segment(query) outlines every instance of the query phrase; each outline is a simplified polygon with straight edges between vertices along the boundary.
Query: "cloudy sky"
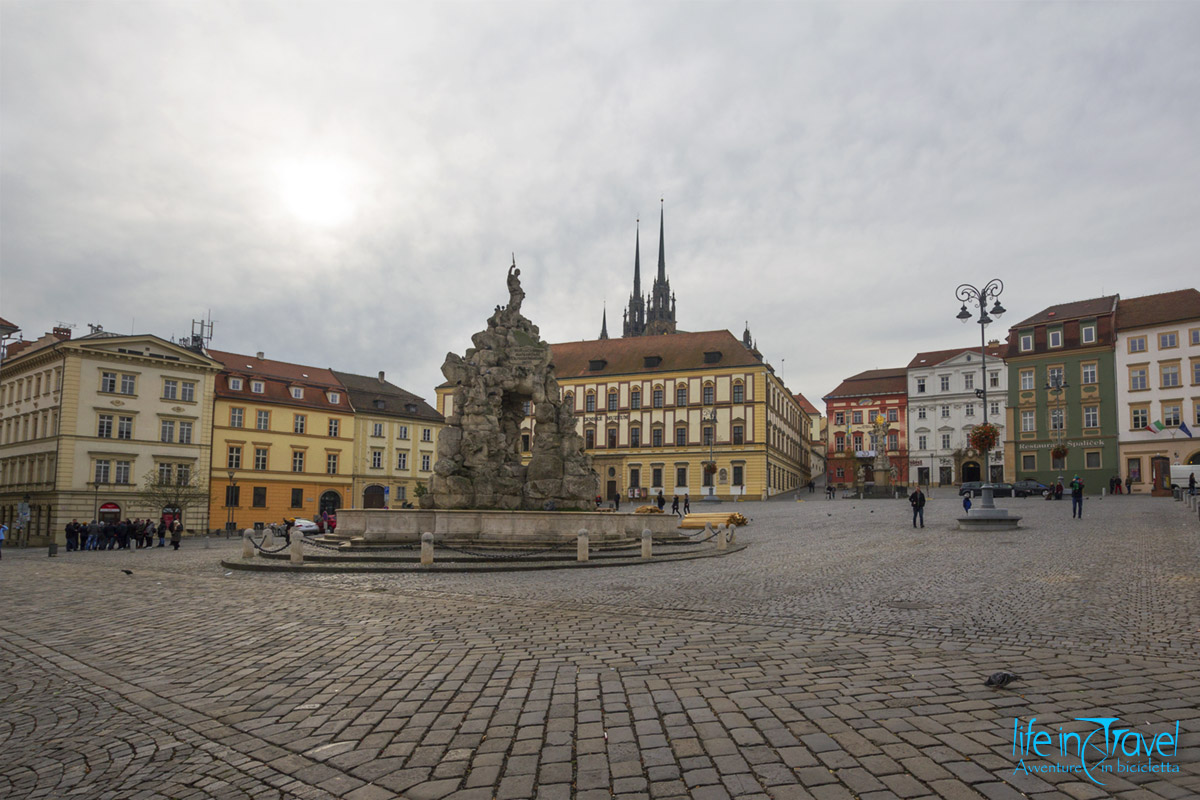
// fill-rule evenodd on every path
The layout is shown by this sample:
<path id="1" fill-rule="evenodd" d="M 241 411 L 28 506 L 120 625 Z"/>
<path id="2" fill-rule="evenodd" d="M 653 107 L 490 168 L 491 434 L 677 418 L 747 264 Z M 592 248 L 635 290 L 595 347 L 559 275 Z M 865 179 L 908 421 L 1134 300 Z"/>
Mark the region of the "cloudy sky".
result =
<path id="1" fill-rule="evenodd" d="M 972 344 L 978 330 L 956 322 L 955 286 L 1002 277 L 1009 324 L 1050 304 L 1117 292 L 1132 296 L 1196 285 L 1200 223 L 1200 3 L 977 4 L 581 3 L 226 2 L 3 0 L 0 13 L 0 313 L 35 338 L 58 321 L 174 337 L 211 312 L 215 347 L 367 374 L 382 370 L 402 386 L 431 398 L 446 350 L 461 352 L 505 293 L 504 273 L 514 251 L 528 294 L 524 309 L 550 342 L 596 338 L 605 300 L 616 332 L 631 289 L 635 220 L 642 218 L 643 270 L 655 267 L 660 199 L 665 199 L 667 264 L 682 330 L 742 329 L 745 321 L 789 387 L 817 400 L 849 373 L 906 364 L 916 351 Z"/>

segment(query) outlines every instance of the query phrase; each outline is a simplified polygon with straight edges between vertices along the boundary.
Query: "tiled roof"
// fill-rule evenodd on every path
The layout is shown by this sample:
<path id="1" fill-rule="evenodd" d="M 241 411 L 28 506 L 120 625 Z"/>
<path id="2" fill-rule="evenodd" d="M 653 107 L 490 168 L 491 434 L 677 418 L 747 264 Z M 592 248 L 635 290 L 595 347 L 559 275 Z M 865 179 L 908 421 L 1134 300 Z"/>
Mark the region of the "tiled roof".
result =
<path id="1" fill-rule="evenodd" d="M 349 413 L 353 411 L 346 389 L 331 370 L 207 349 L 206 354 L 226 367 L 217 378 L 215 392 L 218 397 L 256 402 L 275 403 Z M 230 376 L 244 378 L 243 387 L 240 391 L 230 389 L 228 380 Z M 250 392 L 250 380 L 264 380 L 264 393 Z M 290 391 L 292 386 L 309 387 L 300 400 L 292 397 Z M 338 404 L 329 403 L 327 395 L 330 390 L 344 395 Z"/>
<path id="2" fill-rule="evenodd" d="M 908 363 L 908 369 L 933 366 L 946 362 L 963 353 L 979 353 L 980 351 L 972 347 L 952 349 L 919 353 Z M 1000 359 L 1004 358 L 1006 347 L 1002 346 L 986 347 L 986 355 Z"/>
<path id="3" fill-rule="evenodd" d="M 564 379 L 739 367 L 761 365 L 762 361 L 751 353 L 740 340 L 727 330 L 560 343 L 551 345 L 555 374 L 560 381 Z M 705 353 L 720 353 L 719 360 L 710 363 L 706 361 Z M 647 366 L 646 358 L 659 358 L 657 365 Z M 597 369 L 592 369 L 593 362 L 605 362 Z"/>
<path id="4" fill-rule="evenodd" d="M 844 380 L 837 388 L 823 398 L 825 400 L 841 397 L 853 397 L 870 395 L 897 394 L 907 395 L 907 368 L 889 368 L 864 371 Z"/>
<path id="5" fill-rule="evenodd" d="M 0 316 L 0 331 L 6 331 L 15 332 L 21 329 L 18 326 L 4 318 Z"/>
<path id="6" fill-rule="evenodd" d="M 1117 312 L 1117 330 L 1155 326 L 1180 321 L 1200 319 L 1200 291 L 1194 288 L 1119 300 Z"/>
<path id="7" fill-rule="evenodd" d="M 1113 311 L 1119 296 L 1113 295 L 1103 297 L 1071 302 L 1048 307 L 1033 316 L 1011 326 L 1012 329 L 1022 328 L 1044 323 L 1104 315 Z"/>
<path id="8" fill-rule="evenodd" d="M 378 377 L 371 377 L 337 371 L 332 371 L 334 375 L 346 388 L 353 406 L 358 412 L 429 420 L 439 422 L 444 418 L 420 397 Z"/>
<path id="9" fill-rule="evenodd" d="M 820 414 L 821 412 L 806 398 L 800 393 L 796 393 L 794 398 L 803 411 L 809 414 Z"/>

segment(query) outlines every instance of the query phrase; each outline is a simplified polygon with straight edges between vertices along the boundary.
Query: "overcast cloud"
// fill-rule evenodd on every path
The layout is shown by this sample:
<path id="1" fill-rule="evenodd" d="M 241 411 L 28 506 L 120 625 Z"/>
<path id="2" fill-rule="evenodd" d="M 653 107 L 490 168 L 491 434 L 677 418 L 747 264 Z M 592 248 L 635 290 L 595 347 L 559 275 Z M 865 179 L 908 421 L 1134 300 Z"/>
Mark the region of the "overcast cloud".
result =
<path id="1" fill-rule="evenodd" d="M 667 264 L 682 330 L 750 329 L 789 387 L 817 402 L 844 377 L 864 369 L 905 365 L 916 351 L 972 344 L 978 330 L 955 322 L 957 284 L 1003 278 L 1009 325 L 1049 304 L 1113 293 L 1131 296 L 1194 286 L 1200 239 L 1200 4 L 936 4 L 213 2 L 38 2 L 0 4 L 0 313 L 35 338 L 59 320 L 171 337 L 212 310 L 216 347 L 388 378 L 431 399 L 446 350 L 463 351 L 496 304 L 505 302 L 504 272 L 514 251 L 528 297 L 524 309 L 550 342 L 596 338 L 604 300 L 616 335 L 631 288 L 635 219 L 641 217 L 644 276 L 654 269 L 660 197 L 665 198 Z"/>

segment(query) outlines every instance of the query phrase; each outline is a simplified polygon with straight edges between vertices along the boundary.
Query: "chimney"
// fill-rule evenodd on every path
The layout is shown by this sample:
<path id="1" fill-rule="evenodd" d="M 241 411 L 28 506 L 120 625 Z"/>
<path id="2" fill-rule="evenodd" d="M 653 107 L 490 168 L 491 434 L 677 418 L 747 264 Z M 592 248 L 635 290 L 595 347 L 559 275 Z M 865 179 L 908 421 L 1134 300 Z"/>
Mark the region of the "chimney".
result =
<path id="1" fill-rule="evenodd" d="M 378 375 L 378 379 L 380 383 L 384 383 L 385 381 L 385 372 L 383 371 L 379 371 Z"/>
<path id="2" fill-rule="evenodd" d="M 259 350 L 256 354 L 256 358 L 260 360 L 264 359 L 264 352 Z"/>
<path id="3" fill-rule="evenodd" d="M 988 341 L 987 346 L 990 347 L 997 347 L 1001 344 L 998 339 L 995 339 Z"/>
<path id="4" fill-rule="evenodd" d="M 71 339 L 72 333 L 70 329 L 65 327 L 56 326 L 52 330 L 52 335 L 63 341 Z"/>

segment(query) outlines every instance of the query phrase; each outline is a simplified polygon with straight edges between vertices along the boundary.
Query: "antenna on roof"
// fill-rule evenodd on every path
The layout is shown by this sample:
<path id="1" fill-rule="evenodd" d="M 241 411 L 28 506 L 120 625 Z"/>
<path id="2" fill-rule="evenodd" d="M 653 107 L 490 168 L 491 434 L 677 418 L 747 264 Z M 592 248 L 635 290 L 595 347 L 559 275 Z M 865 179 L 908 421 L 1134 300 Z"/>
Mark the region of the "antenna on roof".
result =
<path id="1" fill-rule="evenodd" d="M 207 319 L 195 320 L 192 321 L 192 330 L 189 341 L 184 345 L 192 349 L 201 351 L 209 346 L 213 332 L 213 324 L 211 318 L 211 310 L 209 310 Z"/>

